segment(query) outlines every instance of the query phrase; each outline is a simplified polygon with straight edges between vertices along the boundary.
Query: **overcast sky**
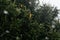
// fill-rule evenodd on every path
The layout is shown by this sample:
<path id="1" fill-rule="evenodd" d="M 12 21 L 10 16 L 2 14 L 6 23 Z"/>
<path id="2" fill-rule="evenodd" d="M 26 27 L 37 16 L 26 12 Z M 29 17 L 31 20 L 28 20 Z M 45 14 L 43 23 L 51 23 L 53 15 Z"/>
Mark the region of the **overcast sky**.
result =
<path id="1" fill-rule="evenodd" d="M 43 3 L 51 4 L 53 6 L 58 7 L 56 8 L 60 9 L 60 0 L 40 0 L 41 5 Z"/>
<path id="2" fill-rule="evenodd" d="M 45 4 L 43 3 L 50 4 L 52 6 L 57 7 L 57 9 L 60 9 L 60 0 L 40 0 L 40 4 Z M 60 14 L 58 14 L 58 18 L 56 16 L 57 20 L 59 17 L 60 20 Z"/>

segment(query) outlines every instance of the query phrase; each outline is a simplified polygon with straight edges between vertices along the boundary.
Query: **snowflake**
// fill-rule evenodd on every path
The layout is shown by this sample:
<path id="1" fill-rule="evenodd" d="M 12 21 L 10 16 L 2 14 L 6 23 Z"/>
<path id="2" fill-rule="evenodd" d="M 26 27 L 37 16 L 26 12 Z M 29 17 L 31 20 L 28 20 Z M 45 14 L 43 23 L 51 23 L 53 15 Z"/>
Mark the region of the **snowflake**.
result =
<path id="1" fill-rule="evenodd" d="M 48 40 L 50 38 L 46 37 L 44 38 Z"/>
<path id="2" fill-rule="evenodd" d="M 6 32 L 6 33 L 10 33 L 7 29 Z"/>
<path id="3" fill-rule="evenodd" d="M 28 3 L 31 4 L 31 2 Z"/>
<path id="4" fill-rule="evenodd" d="M 4 10 L 4 14 L 8 14 L 8 11 Z"/>
<path id="5" fill-rule="evenodd" d="M 52 25 L 52 28 L 55 28 L 55 25 Z"/>
<path id="6" fill-rule="evenodd" d="M 18 40 L 19 38 L 17 35 L 16 39 Z"/>

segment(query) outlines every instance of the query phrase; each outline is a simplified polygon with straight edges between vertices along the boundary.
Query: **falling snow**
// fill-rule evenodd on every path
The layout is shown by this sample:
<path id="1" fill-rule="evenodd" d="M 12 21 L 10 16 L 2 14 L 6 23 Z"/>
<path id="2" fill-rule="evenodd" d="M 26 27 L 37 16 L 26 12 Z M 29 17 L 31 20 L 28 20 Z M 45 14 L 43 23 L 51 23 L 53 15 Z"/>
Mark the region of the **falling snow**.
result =
<path id="1" fill-rule="evenodd" d="M 4 14 L 8 14 L 8 11 L 4 10 Z"/>

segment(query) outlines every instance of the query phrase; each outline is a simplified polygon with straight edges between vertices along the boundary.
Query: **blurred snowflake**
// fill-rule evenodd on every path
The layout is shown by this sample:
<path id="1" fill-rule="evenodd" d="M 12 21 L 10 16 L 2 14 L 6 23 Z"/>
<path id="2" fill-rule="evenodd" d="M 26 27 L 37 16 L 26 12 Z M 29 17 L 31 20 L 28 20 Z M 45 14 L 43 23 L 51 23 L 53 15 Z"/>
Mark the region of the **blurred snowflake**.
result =
<path id="1" fill-rule="evenodd" d="M 4 10 L 4 14 L 8 14 L 8 11 Z"/>
<path id="2" fill-rule="evenodd" d="M 8 30 L 4 31 L 7 33 L 10 33 L 10 31 Z"/>

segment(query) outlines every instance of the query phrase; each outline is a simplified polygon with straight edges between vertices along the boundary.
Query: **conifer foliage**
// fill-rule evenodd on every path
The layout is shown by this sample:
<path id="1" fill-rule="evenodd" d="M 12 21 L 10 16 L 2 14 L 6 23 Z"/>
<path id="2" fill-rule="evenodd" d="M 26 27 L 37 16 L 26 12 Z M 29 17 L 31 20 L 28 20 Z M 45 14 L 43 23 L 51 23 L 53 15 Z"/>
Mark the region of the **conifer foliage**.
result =
<path id="1" fill-rule="evenodd" d="M 29 0 L 0 0 L 0 40 L 58 40 L 57 37 L 58 39 L 58 34 L 54 29 L 53 31 L 52 25 L 53 24 L 51 24 L 55 16 L 56 17 L 58 13 L 58 12 L 56 8 L 55 7 L 53 11 L 51 7 L 52 6 L 45 6 L 47 5 L 42 6 L 38 9 L 36 9 L 36 0 L 31 0 L 33 1 Z M 37 4 L 39 4 L 38 2 Z"/>

